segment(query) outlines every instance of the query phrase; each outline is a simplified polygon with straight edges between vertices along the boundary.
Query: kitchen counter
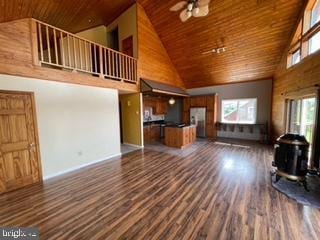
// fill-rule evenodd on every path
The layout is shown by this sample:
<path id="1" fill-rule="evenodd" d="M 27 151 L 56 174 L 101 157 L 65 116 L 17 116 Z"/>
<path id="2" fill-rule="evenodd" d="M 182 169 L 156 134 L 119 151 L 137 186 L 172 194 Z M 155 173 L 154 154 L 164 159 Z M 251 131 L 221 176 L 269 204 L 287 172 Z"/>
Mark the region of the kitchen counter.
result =
<path id="1" fill-rule="evenodd" d="M 193 144 L 196 140 L 196 126 L 194 125 L 186 125 L 184 126 L 175 125 L 171 126 L 166 126 L 165 129 L 165 145 L 169 146 L 170 147 L 180 148 L 182 149 L 187 147 L 188 146 Z"/>

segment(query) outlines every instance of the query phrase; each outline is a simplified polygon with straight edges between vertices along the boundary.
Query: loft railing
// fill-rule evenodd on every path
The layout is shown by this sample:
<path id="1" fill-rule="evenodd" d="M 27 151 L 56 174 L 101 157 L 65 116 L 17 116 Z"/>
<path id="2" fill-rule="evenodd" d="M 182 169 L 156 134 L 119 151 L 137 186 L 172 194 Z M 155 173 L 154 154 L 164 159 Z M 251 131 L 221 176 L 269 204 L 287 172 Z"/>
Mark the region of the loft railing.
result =
<path id="1" fill-rule="evenodd" d="M 73 71 L 80 72 L 103 78 L 133 83 L 137 83 L 137 59 L 122 53 L 93 42 L 50 25 L 34 19 L 32 19 L 33 48 L 34 62 L 41 65 L 50 66 L 54 68 L 68 69 Z"/>

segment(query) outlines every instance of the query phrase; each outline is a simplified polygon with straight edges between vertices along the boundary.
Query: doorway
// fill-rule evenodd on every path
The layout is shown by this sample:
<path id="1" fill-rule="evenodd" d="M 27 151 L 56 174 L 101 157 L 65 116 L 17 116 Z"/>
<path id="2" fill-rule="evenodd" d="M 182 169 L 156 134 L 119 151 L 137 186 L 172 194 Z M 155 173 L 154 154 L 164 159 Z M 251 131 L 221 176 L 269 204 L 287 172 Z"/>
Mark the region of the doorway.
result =
<path id="1" fill-rule="evenodd" d="M 312 154 L 314 145 L 315 137 L 316 114 L 317 112 L 317 98 L 314 96 L 310 96 L 306 97 L 287 100 L 287 132 L 292 133 L 303 135 L 307 140 L 310 144 L 309 155 L 309 160 L 308 165 L 311 165 Z"/>
<path id="2" fill-rule="evenodd" d="M 119 35 L 118 26 L 114 28 L 114 29 L 109 32 L 108 33 L 108 44 L 110 48 L 116 51 L 119 51 Z"/>
<path id="3" fill-rule="evenodd" d="M 18 92 L 0 91 L 0 193 L 6 192 L 27 186 L 33 184 L 42 182 L 42 175 L 39 148 L 37 129 L 34 100 L 33 93 L 28 93 Z"/>

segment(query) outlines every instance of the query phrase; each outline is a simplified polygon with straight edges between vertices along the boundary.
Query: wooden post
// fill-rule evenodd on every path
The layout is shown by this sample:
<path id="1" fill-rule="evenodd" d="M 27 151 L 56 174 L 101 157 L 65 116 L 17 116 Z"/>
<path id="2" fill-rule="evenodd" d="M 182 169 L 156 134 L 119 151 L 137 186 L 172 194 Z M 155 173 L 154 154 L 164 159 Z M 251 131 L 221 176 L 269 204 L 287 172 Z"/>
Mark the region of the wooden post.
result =
<path id="1" fill-rule="evenodd" d="M 37 23 L 34 19 L 30 19 L 31 37 L 31 45 L 32 53 L 33 63 L 35 66 L 39 66 L 41 65 L 39 59 L 38 39 L 37 28 Z"/>

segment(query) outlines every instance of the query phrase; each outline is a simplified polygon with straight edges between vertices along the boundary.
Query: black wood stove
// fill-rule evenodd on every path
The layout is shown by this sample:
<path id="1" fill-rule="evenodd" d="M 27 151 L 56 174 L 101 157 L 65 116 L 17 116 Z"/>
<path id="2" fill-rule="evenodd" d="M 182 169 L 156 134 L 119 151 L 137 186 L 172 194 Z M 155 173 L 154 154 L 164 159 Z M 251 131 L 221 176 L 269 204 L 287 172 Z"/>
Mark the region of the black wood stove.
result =
<path id="1" fill-rule="evenodd" d="M 276 175 L 276 182 L 280 180 L 281 177 L 296 181 L 301 182 L 307 190 L 306 176 L 308 169 L 308 160 L 309 144 L 304 136 L 296 134 L 284 134 L 277 139 L 275 146 L 274 161 L 272 165 L 276 167 L 276 171 L 272 174 Z"/>

